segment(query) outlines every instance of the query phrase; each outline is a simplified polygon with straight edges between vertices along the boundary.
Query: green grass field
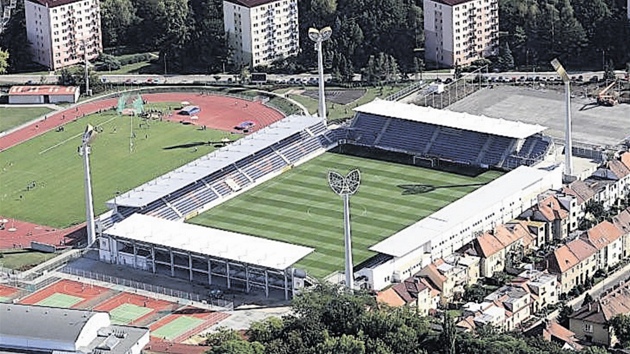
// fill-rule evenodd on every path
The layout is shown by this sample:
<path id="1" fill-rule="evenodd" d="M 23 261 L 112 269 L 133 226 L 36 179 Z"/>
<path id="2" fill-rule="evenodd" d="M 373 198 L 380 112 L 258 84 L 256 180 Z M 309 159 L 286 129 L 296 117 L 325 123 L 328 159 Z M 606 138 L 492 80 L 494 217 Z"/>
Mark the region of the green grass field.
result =
<path id="1" fill-rule="evenodd" d="M 44 262 L 57 256 L 57 253 L 48 253 L 33 251 L 26 249 L 11 249 L 2 252 L 3 257 L 0 260 L 0 266 L 21 271 L 24 271 L 34 267 Z M 30 244 L 22 246 L 29 248 Z"/>
<path id="2" fill-rule="evenodd" d="M 77 152 L 82 133 L 88 123 L 102 128 L 103 132 L 97 135 L 92 145 L 91 163 L 95 211 L 97 215 L 107 210 L 104 202 L 114 197 L 117 191 L 125 192 L 214 150 L 215 146 L 202 144 L 209 141 L 217 142 L 226 136 L 235 140 L 238 136 L 219 131 L 208 130 L 202 131 L 193 126 L 188 126 L 172 122 L 151 121 L 149 129 L 139 129 L 140 119 L 117 115 L 111 111 L 101 114 L 96 114 L 66 125 L 64 132 L 50 132 L 2 152 L 0 163 L 0 179 L 2 186 L 0 193 L 0 215 L 54 227 L 64 227 L 84 221 L 84 191 L 82 159 Z M 25 187 L 32 181 L 36 181 L 36 187 L 28 192 Z M 201 144 L 196 151 L 187 144 Z M 131 126 L 137 138 L 131 138 Z M 130 152 L 130 140 L 133 140 L 133 152 Z"/>
<path id="3" fill-rule="evenodd" d="M 312 247 L 317 250 L 296 265 L 308 270 L 310 275 L 321 278 L 337 270 L 342 270 L 344 261 L 343 219 L 341 198 L 332 192 L 327 183 L 326 172 L 332 169 L 344 174 L 354 168 L 361 168 L 362 181 L 359 191 L 351 198 L 353 243 L 353 260 L 356 265 L 373 255 L 369 247 L 423 218 L 479 187 L 458 185 L 486 183 L 500 176 L 500 172 L 490 171 L 473 178 L 455 174 L 410 166 L 331 153 L 327 153 L 212 209 L 191 220 L 190 222 Z M 439 188 L 423 194 L 403 195 L 400 184 L 422 184 L 452 188 Z"/>
<path id="4" fill-rule="evenodd" d="M 141 317 L 153 311 L 151 308 L 143 307 L 132 304 L 127 303 L 119 306 L 109 312 L 112 320 L 112 323 L 122 325 L 128 324 Z"/>
<path id="5" fill-rule="evenodd" d="M 43 306 L 63 308 L 70 308 L 76 304 L 84 300 L 83 298 L 69 295 L 60 293 L 56 293 L 38 302 L 36 305 Z"/>
<path id="6" fill-rule="evenodd" d="M 44 115 L 52 111 L 51 109 L 43 107 L 0 107 L 0 128 L 0 132 L 3 132 L 19 126 Z"/>
<path id="7" fill-rule="evenodd" d="M 188 331 L 198 326 L 204 322 L 204 320 L 192 317 L 186 316 L 181 316 L 152 332 L 151 335 L 160 338 L 166 338 L 167 340 L 171 340 Z"/>

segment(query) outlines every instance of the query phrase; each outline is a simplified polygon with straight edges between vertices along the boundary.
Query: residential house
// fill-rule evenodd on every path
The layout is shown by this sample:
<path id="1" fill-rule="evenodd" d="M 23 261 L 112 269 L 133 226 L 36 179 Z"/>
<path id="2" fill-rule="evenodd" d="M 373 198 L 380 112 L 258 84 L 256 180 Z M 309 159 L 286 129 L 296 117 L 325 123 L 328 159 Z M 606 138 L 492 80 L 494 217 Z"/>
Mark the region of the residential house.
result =
<path id="1" fill-rule="evenodd" d="M 564 196 L 549 195 L 527 210 L 519 216 L 519 219 L 537 221 L 545 223 L 545 244 L 555 240 L 562 240 L 566 238 L 571 231 L 577 228 L 577 215 L 575 221 L 572 222 L 571 217 L 570 208 L 573 208 L 573 211 L 576 215 L 577 203 L 575 198 L 568 198 Z M 560 198 L 566 202 L 561 204 Z"/>
<path id="2" fill-rule="evenodd" d="M 530 304 L 531 302 L 531 297 L 529 293 L 521 287 L 507 285 L 500 288 L 486 297 L 482 303 L 468 303 L 463 306 L 462 318 L 456 325 L 461 331 L 473 331 L 480 326 L 491 325 L 501 330 L 505 330 L 509 331 L 514 329 L 520 327 L 521 323 L 531 316 Z"/>
<path id="3" fill-rule="evenodd" d="M 630 257 L 630 208 L 627 208 L 617 215 L 618 216 L 613 217 L 612 221 L 622 233 L 622 258 Z"/>
<path id="4" fill-rule="evenodd" d="M 587 242 L 581 239 L 576 239 L 558 248 L 547 257 L 547 270 L 558 278 L 560 294 L 565 294 L 575 287 L 586 283 L 594 274 L 597 269 L 597 249 Z"/>
<path id="5" fill-rule="evenodd" d="M 481 276 L 488 277 L 492 277 L 496 271 L 503 271 L 524 254 L 534 245 L 534 237 L 529 231 L 528 224 L 519 222 L 511 222 L 506 224 L 497 226 L 494 230 L 485 233 L 478 237 L 473 241 L 472 248 L 468 248 L 465 252 L 481 257 L 480 268 Z"/>
<path id="6" fill-rule="evenodd" d="M 583 218 L 585 214 L 584 211 L 587 203 L 590 201 L 595 199 L 596 192 L 585 181 L 577 180 L 562 188 L 562 192 L 568 195 L 574 196 L 576 198 L 578 210 L 578 219 Z"/>
<path id="7" fill-rule="evenodd" d="M 431 310 L 437 309 L 440 297 L 440 291 L 435 288 L 427 279 L 419 276 L 413 276 L 400 283 L 396 284 L 389 288 L 377 294 L 377 301 L 388 304 L 393 307 L 397 307 L 408 306 L 413 308 L 422 316 L 427 316 Z"/>
<path id="8" fill-rule="evenodd" d="M 614 335 L 613 330 L 610 324 L 611 319 L 620 314 L 630 314 L 630 285 L 627 283 L 612 292 L 590 303 L 586 304 L 572 314 L 569 319 L 570 330 L 575 333 L 576 337 L 587 342 L 603 345 L 610 347 L 614 346 L 618 341 Z"/>
<path id="9" fill-rule="evenodd" d="M 479 327 L 490 325 L 496 328 L 503 330 L 505 325 L 506 317 L 506 309 L 502 306 L 498 306 L 492 302 L 472 303 L 473 302 L 465 304 L 462 308 L 463 310 L 461 319 L 456 325 L 459 331 L 470 332 L 475 331 Z"/>
<path id="10" fill-rule="evenodd" d="M 557 277 L 546 272 L 535 270 L 528 270 L 521 273 L 509 283 L 513 286 L 518 286 L 529 292 L 531 296 L 531 313 L 535 313 L 550 305 L 557 304 L 558 300 Z"/>
<path id="11" fill-rule="evenodd" d="M 573 332 L 567 329 L 555 321 L 550 321 L 544 320 L 537 325 L 527 330 L 526 335 L 531 336 L 541 336 L 546 340 L 560 345 L 563 349 L 579 351 L 584 347 L 578 343 L 578 340 Z"/>
<path id="12" fill-rule="evenodd" d="M 621 261 L 623 254 L 623 249 L 622 230 L 609 221 L 603 221 L 585 232 L 579 237 L 597 249 L 597 269 L 606 269 L 609 267 L 613 267 Z"/>

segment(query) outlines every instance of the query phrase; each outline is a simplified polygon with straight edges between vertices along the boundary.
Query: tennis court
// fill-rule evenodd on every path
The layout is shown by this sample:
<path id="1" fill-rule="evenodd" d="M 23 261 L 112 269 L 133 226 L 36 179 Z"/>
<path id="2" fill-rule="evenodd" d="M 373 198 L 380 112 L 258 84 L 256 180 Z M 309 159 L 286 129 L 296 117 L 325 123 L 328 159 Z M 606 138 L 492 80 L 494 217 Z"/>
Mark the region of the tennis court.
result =
<path id="1" fill-rule="evenodd" d="M 176 338 L 186 332 L 195 328 L 204 323 L 205 320 L 187 316 L 181 316 L 159 328 L 151 333 L 151 335 L 159 338 L 163 338 L 168 340 L 172 340 Z"/>
<path id="2" fill-rule="evenodd" d="M 111 320 L 113 324 L 117 324 L 121 325 L 128 324 L 144 316 L 153 311 L 153 308 L 143 307 L 131 304 L 123 304 L 110 311 Z"/>
<path id="3" fill-rule="evenodd" d="M 55 293 L 36 303 L 36 305 L 53 307 L 64 308 L 71 308 L 76 304 L 85 300 L 83 298 L 69 295 L 60 293 Z"/>

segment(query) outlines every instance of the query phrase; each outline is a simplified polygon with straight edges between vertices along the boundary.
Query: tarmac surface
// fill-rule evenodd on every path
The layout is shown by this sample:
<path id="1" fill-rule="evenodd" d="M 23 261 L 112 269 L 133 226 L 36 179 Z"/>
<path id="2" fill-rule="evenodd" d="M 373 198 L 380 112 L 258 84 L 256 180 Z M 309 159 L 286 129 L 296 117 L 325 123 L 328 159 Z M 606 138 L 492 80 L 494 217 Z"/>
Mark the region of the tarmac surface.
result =
<path id="1" fill-rule="evenodd" d="M 539 124 L 548 128 L 543 134 L 563 140 L 564 136 L 565 114 L 564 91 L 563 87 L 545 88 L 540 87 L 534 88 L 503 85 L 495 85 L 494 88 L 483 89 L 451 105 L 447 109 L 454 111 L 474 114 L 534 124 Z M 583 87 L 572 87 L 571 109 L 572 113 L 572 136 L 574 142 L 593 145 L 617 145 L 630 137 L 630 104 L 622 104 L 612 107 L 597 106 L 593 98 L 587 97 Z"/>

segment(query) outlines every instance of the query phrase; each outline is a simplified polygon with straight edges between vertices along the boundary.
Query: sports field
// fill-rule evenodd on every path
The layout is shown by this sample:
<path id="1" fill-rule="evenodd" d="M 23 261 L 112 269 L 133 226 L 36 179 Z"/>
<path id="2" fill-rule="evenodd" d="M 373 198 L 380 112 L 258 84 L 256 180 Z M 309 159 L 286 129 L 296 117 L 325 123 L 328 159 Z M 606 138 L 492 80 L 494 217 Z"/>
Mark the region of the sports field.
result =
<path id="1" fill-rule="evenodd" d="M 205 322 L 204 320 L 193 317 L 187 316 L 181 316 L 159 328 L 151 333 L 151 335 L 157 337 L 172 340 L 177 337 L 190 330 L 195 328 Z"/>
<path id="2" fill-rule="evenodd" d="M 0 128 L 0 133 L 20 126 L 46 114 L 52 111 L 51 109 L 44 107 L 0 107 Z"/>
<path id="3" fill-rule="evenodd" d="M 110 311 L 110 315 L 112 320 L 112 323 L 117 324 L 122 324 L 124 325 L 129 324 L 135 320 L 144 316 L 153 311 L 152 308 L 143 307 L 132 304 L 123 304 Z"/>
<path id="4" fill-rule="evenodd" d="M 54 293 L 48 297 L 36 303 L 36 305 L 43 306 L 65 308 L 70 308 L 76 304 L 84 300 L 83 298 L 69 295 L 61 293 Z"/>
<path id="5" fill-rule="evenodd" d="M 226 137 L 234 140 L 240 136 L 216 130 L 200 130 L 194 126 L 154 120 L 140 127 L 141 119 L 118 115 L 112 111 L 95 114 L 65 125 L 65 130 L 60 132 L 52 131 L 1 152 L 0 178 L 2 185 L 0 192 L 0 215 L 59 228 L 82 222 L 85 217 L 84 210 L 83 173 L 82 160 L 77 151 L 83 131 L 88 123 L 101 128 L 102 132 L 97 135 L 92 145 L 91 163 L 95 211 L 97 215 L 106 211 L 105 202 L 114 197 L 117 191 L 124 192 L 176 168 L 214 150 L 214 145 L 206 142 L 217 142 Z"/>
<path id="6" fill-rule="evenodd" d="M 326 153 L 240 196 L 218 206 L 189 221 L 193 223 L 294 243 L 315 248 L 314 252 L 296 265 L 305 269 L 314 277 L 323 277 L 337 270 L 342 270 L 344 261 L 343 221 L 342 200 L 330 190 L 326 177 L 329 170 L 335 170 L 343 174 L 354 168 L 360 168 L 362 175 L 362 181 L 358 193 L 351 198 L 354 265 L 373 255 L 369 247 L 423 218 L 488 182 L 500 176 L 500 172 L 490 171 L 475 177 L 470 177 L 428 169 L 331 153 Z"/>

